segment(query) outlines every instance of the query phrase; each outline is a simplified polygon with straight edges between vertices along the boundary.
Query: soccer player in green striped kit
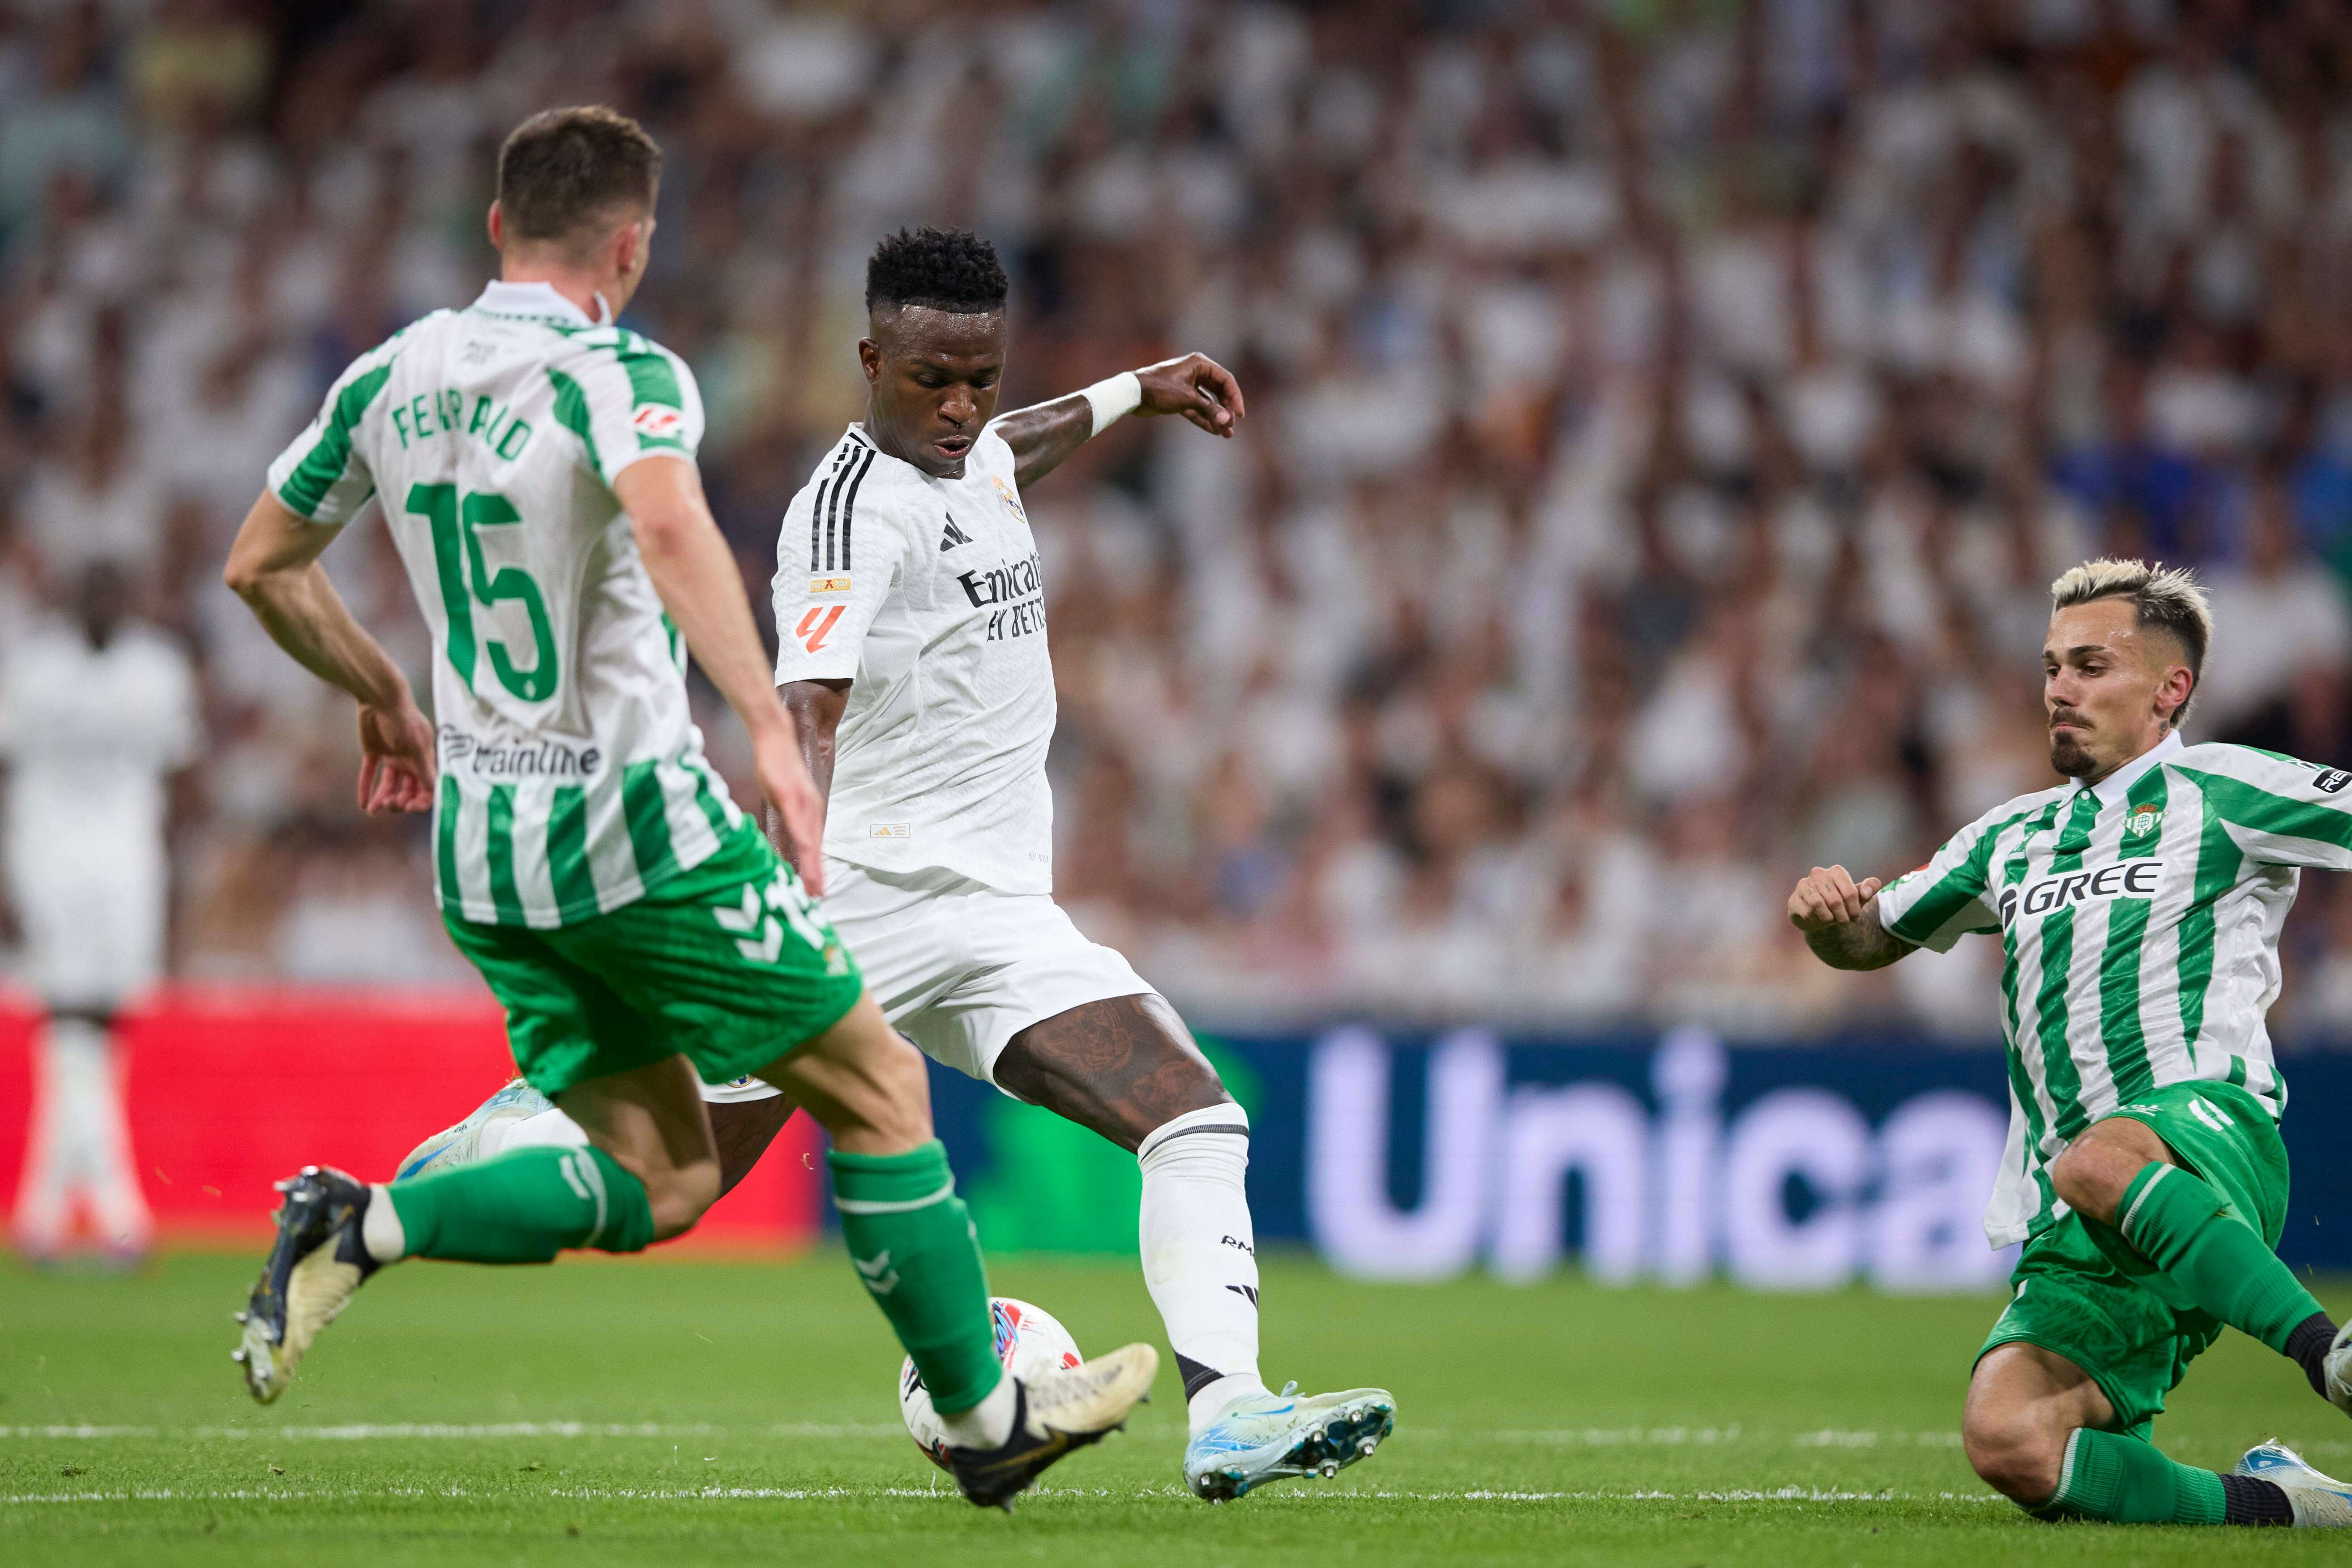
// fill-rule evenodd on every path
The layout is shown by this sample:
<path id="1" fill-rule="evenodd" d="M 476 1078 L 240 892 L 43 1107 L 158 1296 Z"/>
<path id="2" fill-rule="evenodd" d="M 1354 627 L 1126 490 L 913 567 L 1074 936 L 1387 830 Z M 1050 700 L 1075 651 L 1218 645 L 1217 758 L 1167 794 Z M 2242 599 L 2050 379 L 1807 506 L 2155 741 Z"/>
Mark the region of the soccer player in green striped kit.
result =
<path id="1" fill-rule="evenodd" d="M 772 683 L 739 574 L 705 504 L 693 458 L 703 417 L 691 374 L 676 356 L 612 321 L 645 273 L 659 172 L 659 150 L 634 121 L 596 108 L 549 110 L 522 123 L 503 147 L 488 227 L 504 271 L 469 308 L 435 312 L 361 357 L 334 384 L 318 418 L 274 465 L 233 549 L 226 577 L 293 658 L 358 700 L 363 808 L 435 813 L 439 900 L 449 933 L 500 997 L 520 1072 L 587 1131 L 586 1147 L 526 1147 L 462 1168 L 373 1186 L 316 1166 L 282 1184 L 278 1242 L 249 1301 L 239 1359 L 257 1399 L 278 1397 L 318 1332 L 376 1269 L 408 1256 L 500 1264 L 546 1262 L 565 1247 L 631 1252 L 689 1228 L 719 1194 L 719 1161 L 698 1086 L 754 1073 L 784 1089 L 825 1126 L 842 1229 L 861 1279 L 919 1369 L 948 1426 L 950 1468 L 973 1502 L 1004 1504 L 1059 1456 L 1118 1426 L 1150 1384 L 1157 1352 L 1140 1344 L 1035 1380 L 1015 1380 L 996 1363 L 982 1256 L 930 1120 L 923 1058 L 891 1030 L 819 907 L 823 809 Z M 434 722 L 425 720 L 400 670 L 348 613 L 318 563 L 321 552 L 377 496 L 433 635 Z M 749 729 L 761 786 L 811 873 L 805 889 L 705 763 L 684 688 L 688 650 Z"/>
<path id="2" fill-rule="evenodd" d="M 1795 888 L 1788 912 L 1816 954 L 1836 968 L 1871 970 L 1975 931 L 2000 935 L 2011 1102 L 2011 1137 L 1985 1225 L 1995 1247 L 2023 1243 L 2011 1300 L 1978 1354 L 1962 1424 L 1967 1454 L 1983 1479 L 2038 1516 L 2121 1521 L 2352 1527 L 2352 1492 L 2275 1442 L 2254 1447 L 2227 1476 L 2176 1463 L 2152 1446 L 2149 1428 L 2190 1361 L 2231 1325 L 2295 1362 L 2317 1394 L 2352 1414 L 2352 1329 L 2341 1333 L 2273 1251 L 2284 1222 L 2289 1171 L 2276 1125 L 2287 1095 L 2263 1024 L 2281 984 L 2276 942 L 2304 867 L 2352 870 L 2352 775 L 2246 747 L 2180 739 L 2213 630 L 2205 597 L 2188 573 L 2101 559 L 2059 577 L 2043 658 L 2052 765 L 2072 783 L 2004 803 L 1954 836 L 1924 868 L 1885 884 L 1818 867 Z"/>

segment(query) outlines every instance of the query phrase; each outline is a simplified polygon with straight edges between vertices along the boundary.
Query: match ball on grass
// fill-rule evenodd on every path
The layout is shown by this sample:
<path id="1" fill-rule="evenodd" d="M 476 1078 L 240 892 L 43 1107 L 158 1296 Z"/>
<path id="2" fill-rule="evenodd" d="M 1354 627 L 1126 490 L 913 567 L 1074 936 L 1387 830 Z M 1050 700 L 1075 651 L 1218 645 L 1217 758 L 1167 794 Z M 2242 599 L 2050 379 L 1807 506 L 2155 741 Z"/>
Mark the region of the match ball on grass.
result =
<path id="1" fill-rule="evenodd" d="M 994 1352 L 1001 1364 L 1013 1376 L 1028 1381 L 1050 1372 L 1077 1367 L 1084 1360 L 1072 1335 L 1058 1320 L 1034 1305 L 1013 1299 L 995 1297 L 990 1300 Z M 902 1417 L 913 1441 L 933 1463 L 946 1469 L 947 1437 L 929 1394 L 911 1358 L 903 1361 L 898 1384 Z"/>

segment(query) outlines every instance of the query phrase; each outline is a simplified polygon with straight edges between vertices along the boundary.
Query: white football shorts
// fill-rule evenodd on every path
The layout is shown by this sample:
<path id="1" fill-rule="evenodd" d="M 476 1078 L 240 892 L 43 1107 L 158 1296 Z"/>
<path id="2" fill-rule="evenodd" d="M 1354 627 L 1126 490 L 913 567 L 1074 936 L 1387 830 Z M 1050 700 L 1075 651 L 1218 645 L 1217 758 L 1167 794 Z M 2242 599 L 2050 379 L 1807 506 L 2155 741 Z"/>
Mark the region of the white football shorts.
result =
<path id="1" fill-rule="evenodd" d="M 1014 1035 L 1033 1024 L 1090 1002 L 1153 992 L 1122 954 L 1087 939 L 1048 894 L 1006 894 L 938 868 L 909 874 L 877 871 L 828 858 L 823 911 L 860 967 L 868 988 L 891 1024 L 940 1063 L 993 1085 L 993 1064 Z M 716 1103 L 772 1098 L 778 1091 L 756 1078 L 703 1086 L 704 1098 Z"/>
<path id="2" fill-rule="evenodd" d="M 112 853 L 90 855 L 84 846 L 47 847 L 22 833 L 13 836 L 10 882 L 25 933 L 25 979 L 52 1010 L 111 1011 L 131 1002 L 156 983 L 163 967 L 167 907 L 164 868 L 160 846 L 117 846 Z"/>

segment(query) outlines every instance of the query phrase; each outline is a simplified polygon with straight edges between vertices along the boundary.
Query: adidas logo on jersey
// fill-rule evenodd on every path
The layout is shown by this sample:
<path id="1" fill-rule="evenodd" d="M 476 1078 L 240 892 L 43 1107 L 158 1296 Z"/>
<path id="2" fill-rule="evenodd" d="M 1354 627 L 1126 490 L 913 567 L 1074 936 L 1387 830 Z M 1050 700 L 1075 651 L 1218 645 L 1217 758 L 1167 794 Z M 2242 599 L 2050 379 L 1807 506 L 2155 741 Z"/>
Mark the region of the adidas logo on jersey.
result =
<path id="1" fill-rule="evenodd" d="M 944 552 L 972 542 L 970 537 L 961 531 L 950 514 L 947 514 L 945 528 L 939 547 L 940 552 Z"/>

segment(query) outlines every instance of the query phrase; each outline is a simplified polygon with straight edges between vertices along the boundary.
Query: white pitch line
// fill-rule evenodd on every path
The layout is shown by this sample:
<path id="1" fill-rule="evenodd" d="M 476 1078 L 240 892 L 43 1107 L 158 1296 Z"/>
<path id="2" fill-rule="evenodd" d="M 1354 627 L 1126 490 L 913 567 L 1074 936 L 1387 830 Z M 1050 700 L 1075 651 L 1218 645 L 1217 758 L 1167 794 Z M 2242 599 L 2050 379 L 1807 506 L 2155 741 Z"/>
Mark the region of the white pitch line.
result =
<path id="1" fill-rule="evenodd" d="M 724 1438 L 730 1435 L 728 1428 L 708 1424 L 514 1422 L 492 1424 L 354 1424 L 280 1427 L 211 1426 L 179 1428 L 131 1426 L 72 1425 L 0 1426 L 0 1438 L 97 1440 L 112 1439 L 341 1441 L 396 1440 L 477 1440 L 519 1438 Z M 798 1423 L 740 1430 L 735 1435 L 746 1437 L 863 1438 L 907 1436 L 902 1425 Z"/>
<path id="2" fill-rule="evenodd" d="M 1323 1503 L 1402 1500 L 1433 1503 L 1590 1501 L 1833 1502 L 1952 1501 L 1994 1503 L 2004 1500 L 1986 1493 L 1864 1491 L 1791 1487 L 1767 1489 L 1743 1489 L 1676 1492 L 1548 1491 L 1477 1489 L 1460 1491 L 1290 1489 L 1270 1494 L 1271 1499 Z M 393 1488 L 172 1489 L 168 1489 L 0 1495 L 0 1505 L 64 1505 L 163 1501 L 340 1501 L 403 1499 L 519 1500 L 513 1490 L 488 1491 L 460 1487 Z M 661 1502 L 719 1501 L 818 1501 L 868 1499 L 950 1500 L 956 1495 L 947 1488 L 781 1488 L 714 1486 L 690 1489 L 619 1488 L 550 1488 L 541 1496 L 572 1501 Z M 1039 1501 L 1116 1499 L 1144 1500 L 1184 1499 L 1189 1494 L 1172 1486 L 1120 1491 L 1105 1489 L 1034 1489 L 1026 1499 Z"/>

